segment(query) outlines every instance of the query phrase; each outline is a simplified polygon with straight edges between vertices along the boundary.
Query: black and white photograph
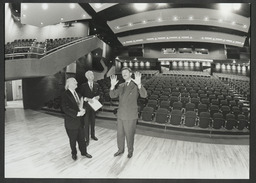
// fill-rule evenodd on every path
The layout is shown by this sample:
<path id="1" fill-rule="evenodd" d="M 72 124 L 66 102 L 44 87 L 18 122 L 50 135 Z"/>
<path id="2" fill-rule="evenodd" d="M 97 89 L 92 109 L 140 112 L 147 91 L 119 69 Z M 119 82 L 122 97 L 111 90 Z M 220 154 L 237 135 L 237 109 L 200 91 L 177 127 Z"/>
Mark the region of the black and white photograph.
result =
<path id="1" fill-rule="evenodd" d="M 255 122 L 252 117 L 255 106 L 252 84 L 255 80 L 251 63 L 253 53 L 251 32 L 255 31 L 252 20 L 253 4 L 247 1 L 221 2 L 199 1 L 193 2 L 127 2 L 123 1 L 89 2 L 38 2 L 12 1 L 3 3 L 4 13 L 4 30 L 3 39 L 4 57 L 3 148 L 3 175 L 5 180 L 18 180 L 64 179 L 85 181 L 90 180 L 104 181 L 109 179 L 120 180 L 187 180 L 217 180 L 252 181 L 255 163 L 251 162 L 256 153 L 250 149 L 256 145 L 251 135 L 255 135 Z"/>

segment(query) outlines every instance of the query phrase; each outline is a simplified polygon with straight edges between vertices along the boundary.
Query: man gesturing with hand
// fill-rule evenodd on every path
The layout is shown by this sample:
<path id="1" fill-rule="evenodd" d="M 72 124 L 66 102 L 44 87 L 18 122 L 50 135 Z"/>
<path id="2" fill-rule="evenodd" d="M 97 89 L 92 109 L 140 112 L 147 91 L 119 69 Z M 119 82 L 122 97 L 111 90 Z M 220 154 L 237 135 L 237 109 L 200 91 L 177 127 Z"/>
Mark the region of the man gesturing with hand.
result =
<path id="1" fill-rule="evenodd" d="M 119 97 L 119 104 L 117 114 L 117 139 L 118 151 L 113 156 L 118 156 L 125 152 L 124 151 L 125 138 L 127 142 L 128 154 L 128 158 L 131 158 L 133 155 L 134 147 L 134 138 L 136 129 L 136 125 L 138 117 L 138 109 L 137 100 L 139 96 L 143 98 L 147 98 L 147 93 L 146 89 L 142 86 L 141 81 L 141 73 L 135 71 L 135 79 L 132 78 L 132 71 L 129 67 L 124 67 L 121 72 L 122 72 L 122 76 L 125 82 L 120 84 L 117 89 L 115 87 L 118 82 L 117 77 L 118 76 L 114 75 L 110 76 L 111 82 L 111 86 L 109 94 L 111 98 Z"/>

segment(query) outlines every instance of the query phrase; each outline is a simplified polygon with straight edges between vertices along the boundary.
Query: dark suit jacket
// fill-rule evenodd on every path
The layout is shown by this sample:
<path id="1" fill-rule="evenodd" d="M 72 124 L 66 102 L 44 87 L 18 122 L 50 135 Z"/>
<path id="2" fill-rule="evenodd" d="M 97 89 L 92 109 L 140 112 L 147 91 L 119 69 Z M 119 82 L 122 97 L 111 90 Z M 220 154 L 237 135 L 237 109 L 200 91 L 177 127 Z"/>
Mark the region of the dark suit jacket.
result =
<path id="1" fill-rule="evenodd" d="M 65 127 L 68 129 L 77 129 L 82 126 L 82 118 L 77 116 L 78 111 L 79 113 L 79 108 L 77 104 L 73 95 L 70 90 L 66 90 L 62 95 L 61 106 L 63 111 L 65 115 L 64 117 Z"/>
<path id="2" fill-rule="evenodd" d="M 88 82 L 84 83 L 80 86 L 79 94 L 80 93 L 83 97 L 92 98 L 96 96 L 99 96 L 100 95 L 99 91 L 99 87 L 98 83 L 94 82 L 93 83 L 93 90 L 90 89 Z M 84 106 L 87 110 L 88 108 L 92 109 L 88 103 L 89 102 L 84 102 Z"/>
<path id="3" fill-rule="evenodd" d="M 147 96 L 147 92 L 146 90 L 142 85 L 140 89 L 139 90 L 137 86 L 132 80 L 128 86 L 127 86 L 125 90 L 124 91 L 124 87 L 125 83 L 120 84 L 118 88 L 113 90 L 110 90 L 109 94 L 111 98 L 114 98 L 119 97 L 119 105 L 117 115 L 118 118 L 124 120 L 133 120 L 138 118 L 138 109 L 137 100 L 139 96 L 139 94 L 142 98 L 146 98 Z"/>

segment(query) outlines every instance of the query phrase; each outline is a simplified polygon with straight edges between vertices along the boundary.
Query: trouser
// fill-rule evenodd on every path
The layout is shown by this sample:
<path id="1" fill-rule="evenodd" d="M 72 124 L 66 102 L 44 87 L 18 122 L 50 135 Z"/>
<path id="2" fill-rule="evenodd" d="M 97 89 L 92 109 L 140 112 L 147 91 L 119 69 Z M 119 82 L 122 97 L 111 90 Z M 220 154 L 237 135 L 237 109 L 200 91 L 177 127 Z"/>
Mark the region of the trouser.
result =
<path id="1" fill-rule="evenodd" d="M 133 153 L 134 147 L 134 139 L 136 128 L 137 119 L 131 120 L 124 120 L 118 119 L 117 122 L 117 141 L 118 149 L 121 153 L 122 152 L 124 151 L 125 139 L 126 138 L 127 145 L 128 151 L 128 153 Z"/>
<path id="2" fill-rule="evenodd" d="M 78 146 L 81 153 L 81 154 L 85 154 L 87 153 L 86 144 L 84 138 L 85 138 L 84 133 L 84 129 L 85 128 L 81 127 L 78 129 L 66 129 L 67 135 L 68 135 L 71 149 L 71 153 L 72 155 L 76 155 L 77 153 L 76 146 L 76 142 L 78 142 Z"/>
<path id="3" fill-rule="evenodd" d="M 95 111 L 93 109 L 89 108 L 90 109 L 86 109 L 85 118 L 84 116 L 84 121 L 85 137 L 87 141 L 89 141 L 89 137 L 91 132 L 91 137 L 94 137 L 95 135 Z M 89 130 L 89 128 L 90 129 L 90 133 Z M 90 128 L 89 127 L 90 125 Z"/>

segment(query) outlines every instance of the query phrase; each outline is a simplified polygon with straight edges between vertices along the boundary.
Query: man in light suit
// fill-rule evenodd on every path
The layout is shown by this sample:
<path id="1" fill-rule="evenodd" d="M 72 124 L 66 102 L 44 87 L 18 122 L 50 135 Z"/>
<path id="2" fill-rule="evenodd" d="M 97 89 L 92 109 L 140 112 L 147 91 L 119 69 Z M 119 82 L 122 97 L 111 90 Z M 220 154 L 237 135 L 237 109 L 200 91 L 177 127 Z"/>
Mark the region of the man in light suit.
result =
<path id="1" fill-rule="evenodd" d="M 117 156 L 121 155 L 124 151 L 125 138 L 126 138 L 128 150 L 128 158 L 131 158 L 133 155 L 134 148 L 133 146 L 137 120 L 138 118 L 138 111 L 137 100 L 139 95 L 144 98 L 148 97 L 146 89 L 142 86 L 141 81 L 141 75 L 139 72 L 135 72 L 135 79 L 132 79 L 132 70 L 125 66 L 122 70 L 122 76 L 125 81 L 125 83 L 120 84 L 116 90 L 115 87 L 118 82 L 116 74 L 110 77 L 111 80 L 110 97 L 113 98 L 119 97 L 119 104 L 117 114 L 117 139 L 118 151 L 113 156 Z"/>
<path id="2" fill-rule="evenodd" d="M 88 158 L 92 158 L 92 156 L 91 155 L 87 153 L 87 150 L 85 140 L 84 129 L 83 125 L 82 116 L 84 116 L 85 112 L 85 111 L 82 107 L 83 102 L 83 98 L 79 99 L 79 97 L 75 90 L 77 87 L 77 82 L 74 78 L 70 78 L 66 80 L 65 91 L 62 95 L 61 106 L 63 111 L 65 115 L 64 117 L 65 127 L 67 134 L 68 135 L 71 149 L 72 159 L 77 161 L 77 157 L 76 142 L 78 142 L 79 149 L 81 153 L 82 156 L 86 156 Z"/>
<path id="3" fill-rule="evenodd" d="M 88 103 L 88 102 L 92 102 L 92 100 L 93 98 L 97 100 L 99 100 L 100 96 L 99 91 L 99 85 L 95 82 L 94 81 L 94 73 L 90 70 L 85 73 L 85 77 L 87 78 L 88 82 L 82 84 L 80 88 L 79 92 L 84 98 L 84 108 L 86 109 L 86 113 L 84 117 L 85 134 L 86 140 L 87 145 L 89 145 L 89 128 L 91 133 L 91 138 L 96 141 L 99 139 L 95 136 L 95 117 L 96 113 L 93 109 Z M 91 128 L 88 127 L 90 126 Z"/>

